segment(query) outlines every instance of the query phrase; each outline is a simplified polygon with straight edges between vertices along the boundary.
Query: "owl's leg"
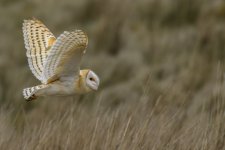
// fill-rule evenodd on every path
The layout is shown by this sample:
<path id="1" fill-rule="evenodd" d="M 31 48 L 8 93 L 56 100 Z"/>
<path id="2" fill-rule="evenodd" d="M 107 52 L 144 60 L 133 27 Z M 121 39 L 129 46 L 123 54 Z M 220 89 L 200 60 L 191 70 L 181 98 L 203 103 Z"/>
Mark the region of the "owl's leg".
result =
<path id="1" fill-rule="evenodd" d="M 36 86 L 24 89 L 23 91 L 23 95 L 26 100 L 28 101 L 35 100 L 36 99 L 38 95 L 35 95 L 35 93 L 48 87 L 48 85 L 38 85 Z"/>

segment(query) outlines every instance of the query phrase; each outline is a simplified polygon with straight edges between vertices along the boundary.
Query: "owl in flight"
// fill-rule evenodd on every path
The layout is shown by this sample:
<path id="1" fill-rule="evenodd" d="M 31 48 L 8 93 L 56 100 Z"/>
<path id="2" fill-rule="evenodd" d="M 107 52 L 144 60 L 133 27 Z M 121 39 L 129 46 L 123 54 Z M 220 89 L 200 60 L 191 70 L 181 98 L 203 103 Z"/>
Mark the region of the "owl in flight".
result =
<path id="1" fill-rule="evenodd" d="M 77 94 L 81 94 L 97 90 L 100 82 L 99 78 L 93 71 L 88 69 L 80 70 L 80 65 L 82 57 L 86 50 L 88 42 L 88 37 L 83 31 L 79 30 L 70 31 L 65 31 L 57 38 L 53 35 L 47 27 L 40 21 L 36 19 L 32 19 L 30 20 L 24 20 L 23 27 L 23 33 L 25 44 L 26 51 L 26 55 L 28 59 L 28 63 L 31 70 L 35 77 L 40 80 L 42 84 L 33 87 L 27 88 L 23 90 L 23 95 L 26 100 L 32 100 L 40 96 L 67 96 Z"/>

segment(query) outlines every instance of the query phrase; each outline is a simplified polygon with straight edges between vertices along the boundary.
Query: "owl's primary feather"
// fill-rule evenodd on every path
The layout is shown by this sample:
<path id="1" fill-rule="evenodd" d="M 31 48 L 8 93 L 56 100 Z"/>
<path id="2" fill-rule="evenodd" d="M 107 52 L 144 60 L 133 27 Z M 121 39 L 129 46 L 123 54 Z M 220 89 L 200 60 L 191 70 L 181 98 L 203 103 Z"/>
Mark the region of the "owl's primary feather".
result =
<path id="1" fill-rule="evenodd" d="M 66 31 L 60 35 L 57 39 L 55 43 L 51 48 L 48 54 L 45 65 L 44 64 L 43 77 L 43 81 L 44 83 L 48 83 L 55 80 L 55 79 L 59 78 L 62 80 L 67 78 L 70 77 L 74 78 L 76 76 L 78 77 L 79 75 L 81 58 L 84 53 L 88 43 L 88 39 L 86 35 L 83 31 L 79 30 L 77 30 L 70 32 Z"/>
<path id="2" fill-rule="evenodd" d="M 47 54 L 49 50 L 55 41 L 55 37 L 54 36 L 44 24 L 40 21 L 36 19 L 31 19 L 33 20 L 24 20 L 23 27 L 23 34 L 25 43 L 25 47 L 27 50 L 26 54 L 28 58 L 28 60 L 29 66 L 32 72 L 35 76 L 35 77 L 41 81 L 43 80 L 42 76 L 44 68 L 44 64 L 47 57 Z"/>

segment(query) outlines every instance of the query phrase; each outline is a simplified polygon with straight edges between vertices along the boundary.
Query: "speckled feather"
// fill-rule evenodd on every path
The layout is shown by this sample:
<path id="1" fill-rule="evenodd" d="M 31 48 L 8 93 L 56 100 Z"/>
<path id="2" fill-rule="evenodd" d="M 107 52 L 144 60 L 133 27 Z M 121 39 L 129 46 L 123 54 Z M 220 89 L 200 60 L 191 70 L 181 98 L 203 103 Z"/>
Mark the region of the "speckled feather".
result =
<path id="1" fill-rule="evenodd" d="M 47 58 L 47 54 L 49 50 L 54 43 L 55 42 L 55 38 L 54 36 L 44 24 L 40 21 L 36 19 L 31 19 L 33 20 L 24 20 L 23 27 L 23 33 L 25 45 L 25 47 L 27 50 L 26 54 L 28 58 L 28 60 L 29 66 L 32 72 L 35 76 L 35 77 L 41 81 L 42 81 L 42 74 L 45 61 Z"/>

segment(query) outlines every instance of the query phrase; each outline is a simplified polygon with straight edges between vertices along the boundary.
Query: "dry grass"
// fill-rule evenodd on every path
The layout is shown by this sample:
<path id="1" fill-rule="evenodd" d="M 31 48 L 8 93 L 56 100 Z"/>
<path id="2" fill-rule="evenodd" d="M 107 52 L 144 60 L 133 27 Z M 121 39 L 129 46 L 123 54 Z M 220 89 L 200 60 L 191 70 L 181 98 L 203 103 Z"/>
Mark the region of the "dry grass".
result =
<path id="1" fill-rule="evenodd" d="M 104 149 L 176 149 L 180 150 L 205 149 L 225 149 L 225 92 L 224 74 L 225 66 L 224 62 L 225 56 L 225 3 L 221 0 L 210 1 L 206 0 L 143 0 L 135 1 L 127 0 L 122 2 L 118 0 L 67 0 L 55 2 L 50 0 L 18 1 L 1 0 L 0 5 L 0 71 L 0 149 L 87 149 L 91 150 Z M 82 68 L 92 68 L 101 77 L 101 86 L 98 92 L 85 95 L 66 98 L 42 98 L 27 104 L 22 97 L 21 92 L 23 88 L 39 83 L 32 76 L 27 64 L 21 29 L 22 20 L 34 16 L 41 19 L 57 37 L 63 30 L 70 30 L 75 28 L 82 29 L 89 34 L 89 44 L 88 51 L 83 60 Z"/>
<path id="2" fill-rule="evenodd" d="M 0 143 L 0 149 L 224 149 L 224 143 L 225 130 L 224 121 L 224 110 L 220 105 L 220 100 L 225 101 L 219 97 L 213 100 L 218 102 L 215 107 L 217 108 L 216 112 L 206 112 L 206 104 L 203 103 L 201 111 L 195 115 L 189 114 L 188 109 L 185 104 L 178 106 L 163 104 L 168 95 L 161 96 L 156 99 L 155 103 L 152 107 L 143 99 L 138 102 L 121 104 L 115 108 L 103 106 L 101 96 L 94 105 L 88 106 L 84 101 L 78 102 L 73 99 L 62 101 L 57 104 L 54 112 L 48 112 L 49 106 L 52 102 L 47 102 L 43 105 L 49 105 L 42 108 L 29 111 L 22 109 L 16 110 L 16 114 L 5 110 L 0 113 L 1 125 L 0 132 L 2 137 Z M 9 119 L 10 115 L 15 117 L 11 120 Z M 64 105 L 66 105 L 66 110 Z"/>

